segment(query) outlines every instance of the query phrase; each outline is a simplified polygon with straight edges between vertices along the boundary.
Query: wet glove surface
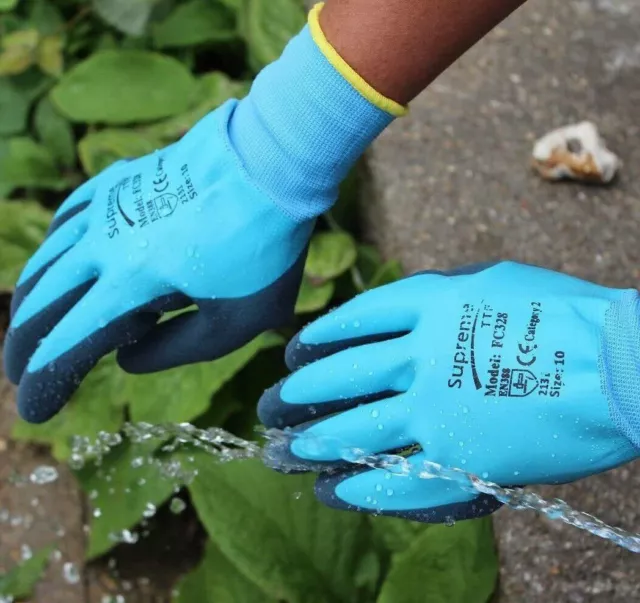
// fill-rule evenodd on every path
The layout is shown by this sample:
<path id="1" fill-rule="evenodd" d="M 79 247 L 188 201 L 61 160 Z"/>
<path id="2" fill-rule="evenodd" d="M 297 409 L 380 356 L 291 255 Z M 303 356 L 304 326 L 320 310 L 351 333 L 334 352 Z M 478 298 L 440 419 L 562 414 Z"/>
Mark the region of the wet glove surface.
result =
<path id="1" fill-rule="evenodd" d="M 27 264 L 15 290 L 4 356 L 7 376 L 18 385 L 18 405 L 21 416 L 31 422 L 44 422 L 61 409 L 90 369 L 104 355 L 119 348 L 118 361 L 125 370 L 136 373 L 155 371 L 193 362 L 215 359 L 241 346 L 263 330 L 284 325 L 293 314 L 308 242 L 316 218 L 336 200 L 339 184 L 368 145 L 393 120 L 393 115 L 371 102 L 331 64 L 319 45 L 327 46 L 319 27 L 317 6 L 304 30 L 289 43 L 282 56 L 258 75 L 247 98 L 226 103 L 192 128 L 178 143 L 145 157 L 117 163 L 76 190 L 59 208 L 45 241 Z M 157 324 L 160 313 L 194 305 L 198 308 Z"/>
<path id="2" fill-rule="evenodd" d="M 423 460 L 459 468 L 502 486 L 567 482 L 612 468 L 639 456 L 625 417 L 625 405 L 640 398 L 640 380 L 638 376 L 638 291 L 610 289 L 537 267 L 505 262 L 496 265 L 466 268 L 446 274 L 423 273 L 365 293 L 305 328 L 287 347 L 287 361 L 294 374 L 264 394 L 259 406 L 259 417 L 269 427 L 291 427 L 299 434 L 289 446 L 274 446 L 268 455 L 275 468 L 285 470 L 301 460 L 332 464 L 349 456 L 353 447 L 372 454 L 412 448 L 409 461 L 418 471 Z M 433 522 L 479 517 L 499 508 L 498 501 L 488 496 L 469 493 L 448 481 L 390 474 L 381 469 L 351 468 L 319 476 L 316 489 L 317 497 L 330 506 Z"/>

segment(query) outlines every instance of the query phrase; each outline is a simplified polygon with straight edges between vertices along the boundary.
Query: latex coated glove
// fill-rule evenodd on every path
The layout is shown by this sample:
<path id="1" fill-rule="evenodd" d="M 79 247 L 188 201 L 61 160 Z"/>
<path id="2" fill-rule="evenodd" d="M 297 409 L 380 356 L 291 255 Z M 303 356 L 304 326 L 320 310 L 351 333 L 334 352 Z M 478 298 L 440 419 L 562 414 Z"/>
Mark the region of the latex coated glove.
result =
<path id="1" fill-rule="evenodd" d="M 281 58 L 261 72 L 246 100 L 228 102 L 195 125 L 179 142 L 140 159 L 119 162 L 79 188 L 60 206 L 47 236 L 22 273 L 13 299 L 11 325 L 6 341 L 5 364 L 8 377 L 19 386 L 18 403 L 21 416 L 31 422 L 44 422 L 61 409 L 85 376 L 101 357 L 119 347 L 120 366 L 133 373 L 155 371 L 193 362 L 215 359 L 244 344 L 263 330 L 284 324 L 292 315 L 314 218 L 333 204 L 341 181 L 367 146 L 403 109 L 377 96 L 333 55 L 318 26 L 319 6 L 311 13 L 310 24 L 288 45 Z M 157 325 L 160 313 L 196 304 L 199 308 Z"/>
<path id="2" fill-rule="evenodd" d="M 419 445 L 408 460 L 418 470 L 424 460 L 467 471 L 501 486 L 567 482 L 616 467 L 637 457 L 640 449 L 639 302 L 638 291 L 611 289 L 537 267 L 506 262 L 487 267 L 467 268 L 446 274 L 423 273 L 363 294 L 305 328 L 287 347 L 287 365 L 296 372 L 262 396 L 258 415 L 269 428 L 291 426 L 304 433 L 283 450 L 273 448 L 270 461 L 283 470 L 299 459 L 327 462 L 340 460 L 351 446 L 376 454 Z M 499 503 L 491 497 L 469 493 L 450 481 L 393 475 L 381 469 L 351 469 L 318 478 L 317 497 L 330 506 L 433 522 L 478 517 L 499 508 Z"/>

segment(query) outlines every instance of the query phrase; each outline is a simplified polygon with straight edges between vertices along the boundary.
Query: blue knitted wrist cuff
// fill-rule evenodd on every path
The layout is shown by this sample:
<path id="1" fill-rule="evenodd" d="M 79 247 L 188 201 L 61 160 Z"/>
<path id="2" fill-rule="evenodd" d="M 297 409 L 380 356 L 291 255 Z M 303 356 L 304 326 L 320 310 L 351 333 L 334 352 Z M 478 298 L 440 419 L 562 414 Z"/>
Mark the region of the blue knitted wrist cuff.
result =
<path id="1" fill-rule="evenodd" d="M 370 103 L 334 68 L 317 46 L 307 26 L 288 45 L 279 59 L 267 67 L 258 75 L 247 98 L 240 102 L 231 120 L 229 128 L 230 139 L 251 179 L 270 195 L 277 204 L 293 218 L 300 221 L 311 219 L 330 208 L 337 197 L 339 185 L 353 165 L 371 143 L 393 120 L 393 116 Z"/>

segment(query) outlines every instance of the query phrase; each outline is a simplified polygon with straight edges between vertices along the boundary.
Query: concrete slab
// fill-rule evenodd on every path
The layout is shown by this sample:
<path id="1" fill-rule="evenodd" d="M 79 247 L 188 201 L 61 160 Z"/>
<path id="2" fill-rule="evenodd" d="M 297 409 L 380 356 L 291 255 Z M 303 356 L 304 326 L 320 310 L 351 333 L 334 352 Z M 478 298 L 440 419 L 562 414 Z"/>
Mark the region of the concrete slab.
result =
<path id="1" fill-rule="evenodd" d="M 410 117 L 396 122 L 375 144 L 370 157 L 372 180 L 367 200 L 367 235 L 381 246 L 386 256 L 400 258 L 409 271 L 446 267 L 498 258 L 509 258 L 542 265 L 612 286 L 637 286 L 640 276 L 640 55 L 640 2 L 628 0 L 532 0 L 444 75 L 413 103 Z M 529 514 L 503 511 L 496 515 L 502 561 L 502 600 L 509 603 L 548 603 L 627 602 L 640 600 L 640 558 L 598 539 Z M 529 159 L 534 139 L 553 128 L 584 119 L 596 121 L 608 143 L 625 161 L 621 177 L 610 189 L 543 183 L 530 169 Z M 640 529 L 637 495 L 640 484 L 640 465 L 636 464 L 568 487 L 539 489 L 547 496 L 558 496 L 615 524 Z"/>

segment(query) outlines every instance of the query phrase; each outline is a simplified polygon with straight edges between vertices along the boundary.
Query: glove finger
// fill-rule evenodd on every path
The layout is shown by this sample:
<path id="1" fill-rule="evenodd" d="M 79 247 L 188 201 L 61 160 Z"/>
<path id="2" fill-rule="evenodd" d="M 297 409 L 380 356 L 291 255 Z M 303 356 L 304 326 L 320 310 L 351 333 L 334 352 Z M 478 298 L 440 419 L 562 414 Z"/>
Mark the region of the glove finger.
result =
<path id="1" fill-rule="evenodd" d="M 365 403 L 384 398 L 406 391 L 410 386 L 415 374 L 411 359 L 407 357 L 402 340 L 393 340 L 348 349 L 305 366 L 263 394 L 258 404 L 258 415 L 262 423 L 268 427 L 283 428 L 349 409 Z"/>
<path id="2" fill-rule="evenodd" d="M 144 303 L 143 293 L 132 291 L 127 295 L 126 308 L 121 297 L 113 294 L 113 284 L 102 277 L 60 320 L 38 346 L 20 380 L 17 399 L 19 413 L 26 420 L 33 423 L 41 423 L 47 421 L 63 407 L 78 387 L 86 375 L 102 357 L 121 346 L 129 344 L 139 338 L 154 325 L 158 317 L 154 303 Z"/>
<path id="3" fill-rule="evenodd" d="M 417 474 L 403 475 L 383 469 L 362 469 L 358 468 L 335 474 L 324 474 L 318 478 L 315 488 L 316 495 L 321 502 L 332 508 L 399 517 L 410 520 L 428 523 L 440 523 L 478 518 L 493 513 L 503 505 L 495 497 L 463 490 L 458 483 L 441 479 L 420 478 Z M 427 459 L 423 451 L 410 456 L 407 460 L 417 473 Z"/>
<path id="4" fill-rule="evenodd" d="M 287 347 L 286 354 L 286 363 L 290 370 L 295 370 L 305 365 L 349 347 L 386 340 L 405 334 L 413 329 L 417 323 L 419 314 L 416 308 L 415 299 L 424 293 L 418 291 L 411 277 L 386 286 L 363 293 L 310 324 L 294 337 Z"/>
<path id="5" fill-rule="evenodd" d="M 266 448 L 266 454 L 271 468 L 285 472 L 298 469 L 303 466 L 333 468 L 347 463 L 357 449 L 359 453 L 374 454 L 398 450 L 413 445 L 415 441 L 406 429 L 408 414 L 402 395 L 364 405 L 333 416 L 297 426 L 290 431 L 284 432 L 283 437 L 272 437 Z"/>
<path id="6" fill-rule="evenodd" d="M 47 270 L 45 274 L 35 284 L 19 306 L 11 321 L 11 325 L 5 341 L 5 369 L 8 377 L 14 383 L 18 383 L 29 360 L 41 341 L 96 282 L 96 274 L 93 266 L 84 260 L 76 247 L 67 252 Z"/>
<path id="7" fill-rule="evenodd" d="M 62 224 L 46 238 L 27 263 L 21 274 L 17 284 L 12 308 L 14 315 L 21 303 L 38 281 L 59 258 L 79 241 L 86 231 L 87 225 L 86 212 L 81 212 Z"/>

